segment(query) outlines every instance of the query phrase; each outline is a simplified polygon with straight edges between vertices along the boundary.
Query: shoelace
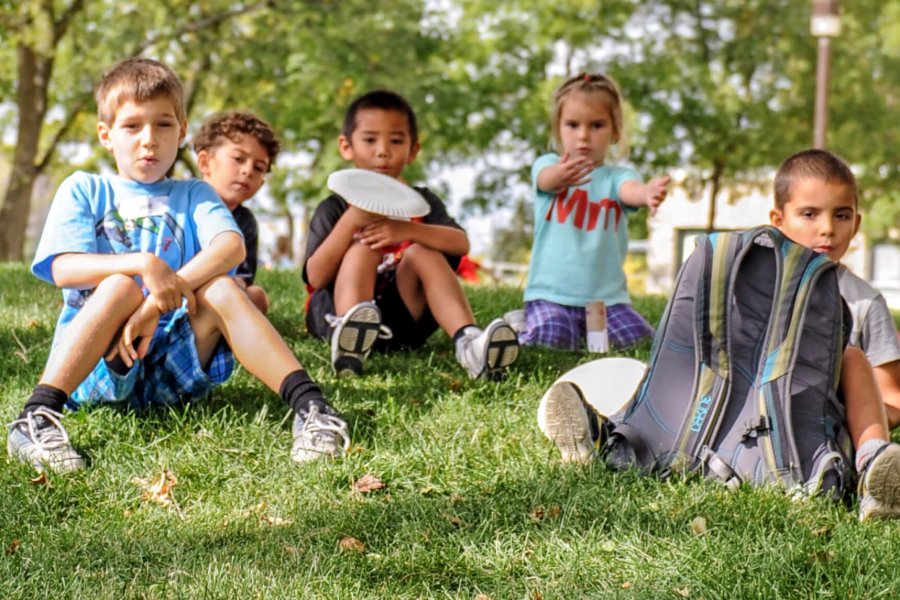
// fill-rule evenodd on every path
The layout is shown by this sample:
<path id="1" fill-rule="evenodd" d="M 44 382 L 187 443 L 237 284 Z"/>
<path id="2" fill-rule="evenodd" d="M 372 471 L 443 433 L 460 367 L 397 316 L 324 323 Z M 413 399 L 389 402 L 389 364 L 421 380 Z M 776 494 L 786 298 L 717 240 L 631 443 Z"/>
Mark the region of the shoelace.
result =
<path id="1" fill-rule="evenodd" d="M 42 407 L 26 414 L 26 416 L 11 422 L 7 425 L 11 429 L 23 424 L 27 426 L 29 437 L 36 444 L 45 449 L 55 449 L 69 444 L 68 434 L 61 424 L 60 420 L 64 415 L 49 408 Z M 47 422 L 44 424 L 38 424 L 37 417 L 43 418 Z"/>
<path id="2" fill-rule="evenodd" d="M 303 431 L 308 432 L 312 436 L 319 437 L 324 433 L 335 434 L 341 438 L 344 452 L 348 449 L 350 445 L 349 435 L 346 429 L 346 423 L 336 416 L 319 412 L 318 407 L 313 406 L 304 422 Z"/>

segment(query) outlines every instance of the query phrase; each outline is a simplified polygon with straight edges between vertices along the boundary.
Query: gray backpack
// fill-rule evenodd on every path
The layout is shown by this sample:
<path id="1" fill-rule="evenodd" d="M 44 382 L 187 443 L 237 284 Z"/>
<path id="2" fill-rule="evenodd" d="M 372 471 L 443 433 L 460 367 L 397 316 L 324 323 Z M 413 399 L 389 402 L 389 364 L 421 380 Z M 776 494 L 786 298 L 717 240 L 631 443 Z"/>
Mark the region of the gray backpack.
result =
<path id="1" fill-rule="evenodd" d="M 854 489 L 850 442 L 843 405 L 837 394 L 843 345 L 843 304 L 837 283 L 836 262 L 792 242 L 772 227 L 700 236 L 696 249 L 680 270 L 675 289 L 657 331 L 645 377 L 629 403 L 613 417 L 605 457 L 613 468 L 637 467 L 655 474 L 700 471 L 729 485 L 777 483 L 809 495 L 822 492 L 839 499 Z"/>

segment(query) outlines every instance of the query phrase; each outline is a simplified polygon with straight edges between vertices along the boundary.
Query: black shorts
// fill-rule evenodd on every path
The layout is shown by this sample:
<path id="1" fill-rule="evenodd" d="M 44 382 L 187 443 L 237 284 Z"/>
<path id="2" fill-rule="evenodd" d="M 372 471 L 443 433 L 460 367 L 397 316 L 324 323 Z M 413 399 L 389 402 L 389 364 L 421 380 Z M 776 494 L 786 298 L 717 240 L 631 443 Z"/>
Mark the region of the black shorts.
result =
<path id="1" fill-rule="evenodd" d="M 399 293 L 395 278 L 390 278 L 383 286 L 374 299 L 382 314 L 382 323 L 392 330 L 393 337 L 387 340 L 379 339 L 374 346 L 375 350 L 386 351 L 402 349 L 416 349 L 422 347 L 439 326 L 427 306 L 418 321 L 412 316 Z M 306 318 L 307 328 L 311 334 L 325 340 L 331 340 L 332 328 L 325 318 L 325 314 L 334 314 L 334 302 L 332 290 L 325 288 L 313 292 L 309 302 Z"/>

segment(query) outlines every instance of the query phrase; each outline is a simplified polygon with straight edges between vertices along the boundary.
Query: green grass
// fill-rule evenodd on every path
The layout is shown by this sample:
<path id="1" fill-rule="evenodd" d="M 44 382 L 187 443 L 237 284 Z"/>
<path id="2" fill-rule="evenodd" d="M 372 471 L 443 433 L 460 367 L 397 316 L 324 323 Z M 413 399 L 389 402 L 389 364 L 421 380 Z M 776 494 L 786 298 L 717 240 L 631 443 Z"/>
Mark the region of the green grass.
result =
<path id="1" fill-rule="evenodd" d="M 439 333 L 422 352 L 371 357 L 365 378 L 338 380 L 330 372 L 327 347 L 303 331 L 301 286 L 295 273 L 275 272 L 261 276 L 274 299 L 273 321 L 350 424 L 354 448 L 342 459 L 298 467 L 289 460 L 290 419 L 279 399 L 242 370 L 208 400 L 188 408 L 139 415 L 109 408 L 78 412 L 65 419 L 73 441 L 91 460 L 86 472 L 35 482 L 29 467 L 0 459 L 0 598 L 477 598 L 808 598 L 890 598 L 900 596 L 900 526 L 894 523 L 858 524 L 854 513 L 823 500 L 793 502 L 775 489 L 727 491 L 712 482 L 660 481 L 630 473 L 611 473 L 601 466 L 566 468 L 536 427 L 535 414 L 540 395 L 558 374 L 590 358 L 584 354 L 528 349 L 503 383 L 470 381 L 453 359 L 449 340 Z M 14 419 L 45 361 L 60 300 L 58 291 L 33 279 L 22 266 L 0 264 L 0 420 Z M 482 323 L 520 303 L 520 291 L 502 288 L 469 288 L 473 308 Z M 176 476 L 175 505 L 163 506 L 143 498 L 137 478 L 150 481 L 166 468 Z M 369 472 L 387 485 L 367 495 L 352 491 L 352 483 Z M 663 311 L 663 298 L 640 298 L 638 308 L 655 320 Z M 342 550 L 339 543 L 347 535 L 362 542 L 362 551 Z M 697 534 L 690 524 L 704 517 L 707 531 Z M 647 345 L 632 353 L 646 360 Z"/>

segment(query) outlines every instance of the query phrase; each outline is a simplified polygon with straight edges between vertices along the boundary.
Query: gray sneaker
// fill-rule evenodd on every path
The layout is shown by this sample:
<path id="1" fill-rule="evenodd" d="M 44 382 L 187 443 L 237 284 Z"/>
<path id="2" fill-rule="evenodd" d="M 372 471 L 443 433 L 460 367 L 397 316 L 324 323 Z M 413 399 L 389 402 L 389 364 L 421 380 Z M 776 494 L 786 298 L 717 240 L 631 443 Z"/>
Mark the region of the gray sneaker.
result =
<path id="1" fill-rule="evenodd" d="M 860 499 L 859 514 L 859 521 L 865 521 L 875 518 L 883 519 L 894 518 L 900 518 L 900 444 L 888 442 L 869 461 L 861 473 L 859 495 Z"/>
<path id="2" fill-rule="evenodd" d="M 471 327 L 456 344 L 456 357 L 458 361 L 467 371 L 472 378 L 484 377 L 489 378 L 496 378 L 517 359 L 519 352 L 519 344 L 516 334 L 506 321 L 502 319 L 494 319 L 484 331 Z"/>
<path id="3" fill-rule="evenodd" d="M 321 410 L 319 406 L 313 404 L 310 408 L 309 412 L 305 419 L 298 414 L 295 415 L 292 427 L 293 443 L 291 454 L 291 459 L 296 462 L 301 463 L 312 461 L 324 457 L 334 457 L 344 453 L 350 447 L 350 440 L 346 422 L 336 414 L 330 414 Z"/>
<path id="4" fill-rule="evenodd" d="M 382 338 L 387 339 L 391 337 L 391 333 L 381 322 L 381 313 L 377 305 L 371 301 L 366 301 L 351 307 L 342 317 L 327 314 L 326 318 L 333 328 L 331 343 L 331 360 L 337 376 L 356 375 L 363 374 L 363 363 L 369 354 L 377 339 Z"/>
<path id="5" fill-rule="evenodd" d="M 74 449 L 70 443 L 68 435 L 60 420 L 64 415 L 45 407 L 40 407 L 8 424 L 9 430 L 7 441 L 8 455 L 22 462 L 30 464 L 39 472 L 48 470 L 59 473 L 65 473 L 85 469 L 85 461 Z"/>
<path id="6" fill-rule="evenodd" d="M 599 417 L 587 404 L 580 389 L 576 384 L 566 381 L 562 381 L 554 384 L 546 391 L 539 404 L 537 418 L 539 427 L 546 437 L 555 443 L 560 452 L 563 463 L 587 463 L 594 457 L 600 434 Z"/>

